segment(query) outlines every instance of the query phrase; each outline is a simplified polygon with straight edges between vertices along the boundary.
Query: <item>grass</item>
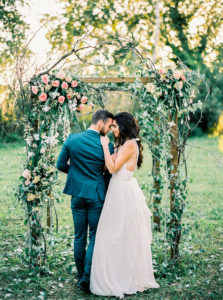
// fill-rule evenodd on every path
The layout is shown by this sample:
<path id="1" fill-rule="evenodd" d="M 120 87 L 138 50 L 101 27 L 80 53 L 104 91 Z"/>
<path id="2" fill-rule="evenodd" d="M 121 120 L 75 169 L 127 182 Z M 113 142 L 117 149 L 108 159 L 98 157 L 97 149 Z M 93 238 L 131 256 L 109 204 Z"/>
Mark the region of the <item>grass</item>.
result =
<path id="1" fill-rule="evenodd" d="M 49 272 L 44 276 L 40 276 L 36 273 L 32 273 L 23 262 L 26 228 L 24 224 L 24 210 L 14 197 L 14 189 L 17 185 L 22 169 L 23 147 L 20 143 L 0 146 L 1 163 L 0 184 L 1 195 L 0 202 L 0 284 L 0 299 L 71 299 L 75 300 L 88 299 L 105 299 L 107 298 L 86 295 L 77 289 L 74 277 L 73 250 L 73 228 L 69 197 L 63 195 L 63 201 L 56 205 L 59 221 L 59 233 L 48 237 L 48 255 L 47 259 Z M 222 204 L 223 186 L 223 175 L 222 168 L 219 168 L 217 162 L 210 153 L 199 148 L 192 148 L 188 162 L 188 172 L 193 181 L 190 185 L 188 198 L 190 215 L 188 221 L 191 227 L 191 239 L 186 253 L 182 255 L 177 269 L 169 271 L 165 274 L 156 273 L 157 280 L 160 285 L 160 289 L 146 291 L 133 296 L 125 297 L 128 299 L 223 299 L 223 239 L 223 208 Z M 200 147 L 206 148 L 217 156 L 221 155 L 218 150 L 216 138 L 201 137 L 190 139 L 188 143 Z M 135 173 L 140 183 L 147 180 L 147 169 L 152 165 L 149 153 L 146 148 L 144 154 L 145 159 L 143 167 Z M 65 176 L 60 174 L 60 185 L 56 188 L 61 191 L 65 181 Z"/>

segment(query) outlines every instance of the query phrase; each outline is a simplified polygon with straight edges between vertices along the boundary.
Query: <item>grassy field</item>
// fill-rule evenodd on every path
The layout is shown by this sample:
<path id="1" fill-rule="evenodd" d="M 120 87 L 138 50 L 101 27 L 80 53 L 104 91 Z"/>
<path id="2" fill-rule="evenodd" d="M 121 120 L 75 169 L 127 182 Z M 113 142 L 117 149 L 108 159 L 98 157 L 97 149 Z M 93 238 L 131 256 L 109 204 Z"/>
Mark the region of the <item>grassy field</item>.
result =
<path id="1" fill-rule="evenodd" d="M 31 272 L 23 262 L 23 251 L 26 234 L 26 227 L 23 223 L 24 217 L 24 212 L 21 204 L 16 202 L 14 191 L 18 183 L 18 179 L 22 170 L 23 146 L 18 144 L 0 146 L 0 170 L 0 189 L 1 193 L 0 206 L 0 299 L 72 299 L 76 300 L 91 299 L 105 299 L 107 298 L 86 295 L 77 289 L 73 271 L 74 267 L 73 260 L 73 228 L 69 197 L 63 196 L 63 200 L 57 207 L 59 222 L 59 233 L 50 237 L 48 247 L 47 267 L 50 271 L 47 275 L 41 276 Z M 188 162 L 188 172 L 193 181 L 190 185 L 188 198 L 190 215 L 189 221 L 191 228 L 191 238 L 187 255 L 182 256 L 177 269 L 165 275 L 155 274 L 161 289 L 156 290 L 149 290 L 143 293 L 127 297 L 127 299 L 223 299 L 223 200 L 223 167 L 219 168 L 217 162 L 210 153 L 199 148 L 192 148 Z M 216 138 L 201 137 L 189 139 L 188 143 L 197 147 L 204 147 L 217 156 L 221 155 L 218 150 Z M 140 182 L 147 180 L 147 170 L 151 163 L 149 152 L 145 150 L 145 163 L 136 176 Z M 62 190 L 66 177 L 60 173 L 60 183 L 57 187 L 58 191 Z"/>

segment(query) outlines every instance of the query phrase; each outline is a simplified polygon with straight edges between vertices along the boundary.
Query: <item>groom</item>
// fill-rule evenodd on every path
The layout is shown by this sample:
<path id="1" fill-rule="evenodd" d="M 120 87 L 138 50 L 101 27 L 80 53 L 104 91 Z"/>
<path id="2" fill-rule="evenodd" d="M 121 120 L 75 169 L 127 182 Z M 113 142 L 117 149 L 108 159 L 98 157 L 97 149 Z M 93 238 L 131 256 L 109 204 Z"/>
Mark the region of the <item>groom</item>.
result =
<path id="1" fill-rule="evenodd" d="M 77 269 L 78 285 L 82 290 L 89 292 L 90 275 L 93 251 L 97 226 L 104 202 L 106 191 L 105 179 L 103 175 L 105 163 L 103 149 L 100 140 L 100 135 L 106 135 L 111 128 L 113 117 L 112 113 L 105 110 L 98 110 L 93 114 L 91 126 L 86 131 L 75 134 L 70 134 L 67 140 L 65 141 L 57 162 L 57 168 L 63 172 L 68 173 L 66 184 L 63 192 L 72 196 L 71 201 L 71 206 L 75 231 L 74 246 L 74 257 Z M 88 225 L 89 227 L 89 244 L 86 252 Z M 109 144 L 110 152 L 114 152 L 112 144 Z"/>

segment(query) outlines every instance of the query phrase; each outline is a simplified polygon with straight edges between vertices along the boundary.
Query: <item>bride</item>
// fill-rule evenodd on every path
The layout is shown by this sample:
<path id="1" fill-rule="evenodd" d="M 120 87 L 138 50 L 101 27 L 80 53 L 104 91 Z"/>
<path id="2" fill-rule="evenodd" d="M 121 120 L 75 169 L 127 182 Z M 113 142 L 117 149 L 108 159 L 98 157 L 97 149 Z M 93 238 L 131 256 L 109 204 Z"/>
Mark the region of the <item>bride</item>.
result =
<path id="1" fill-rule="evenodd" d="M 112 158 L 109 151 L 109 140 L 107 136 L 101 136 L 101 143 L 103 147 L 106 165 L 109 171 L 112 175 L 107 192 L 104 206 L 101 215 L 97 229 L 91 272 L 90 287 L 92 293 L 97 295 L 106 296 L 115 296 L 121 298 L 126 294 L 134 294 L 149 288 L 157 288 L 159 287 L 154 278 L 150 245 L 152 240 L 151 223 L 151 213 L 147 206 L 144 196 L 138 184 L 136 179 L 132 177 L 137 165 L 139 168 L 142 163 L 142 147 L 139 135 L 139 128 L 134 118 L 130 113 L 123 112 L 115 115 L 112 127 L 113 134 L 117 143 L 116 152 L 116 158 Z"/>

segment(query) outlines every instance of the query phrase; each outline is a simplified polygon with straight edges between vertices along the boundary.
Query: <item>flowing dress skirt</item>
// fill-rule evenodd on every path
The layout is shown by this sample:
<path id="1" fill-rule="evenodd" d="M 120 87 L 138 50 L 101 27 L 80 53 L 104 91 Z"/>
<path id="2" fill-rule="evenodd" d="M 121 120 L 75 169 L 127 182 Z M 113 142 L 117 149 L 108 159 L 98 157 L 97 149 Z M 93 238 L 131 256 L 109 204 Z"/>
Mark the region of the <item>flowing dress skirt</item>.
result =
<path id="1" fill-rule="evenodd" d="M 159 287 L 154 278 L 150 245 L 152 240 L 151 221 L 151 213 L 146 203 L 145 198 L 135 178 L 132 178 L 126 181 L 118 180 L 112 177 L 110 182 L 101 216 L 99 222 L 96 237 L 92 263 L 91 274 L 90 288 L 92 292 L 97 295 L 108 296 L 115 296 L 121 298 L 126 294 L 133 294 L 146 289 Z"/>

